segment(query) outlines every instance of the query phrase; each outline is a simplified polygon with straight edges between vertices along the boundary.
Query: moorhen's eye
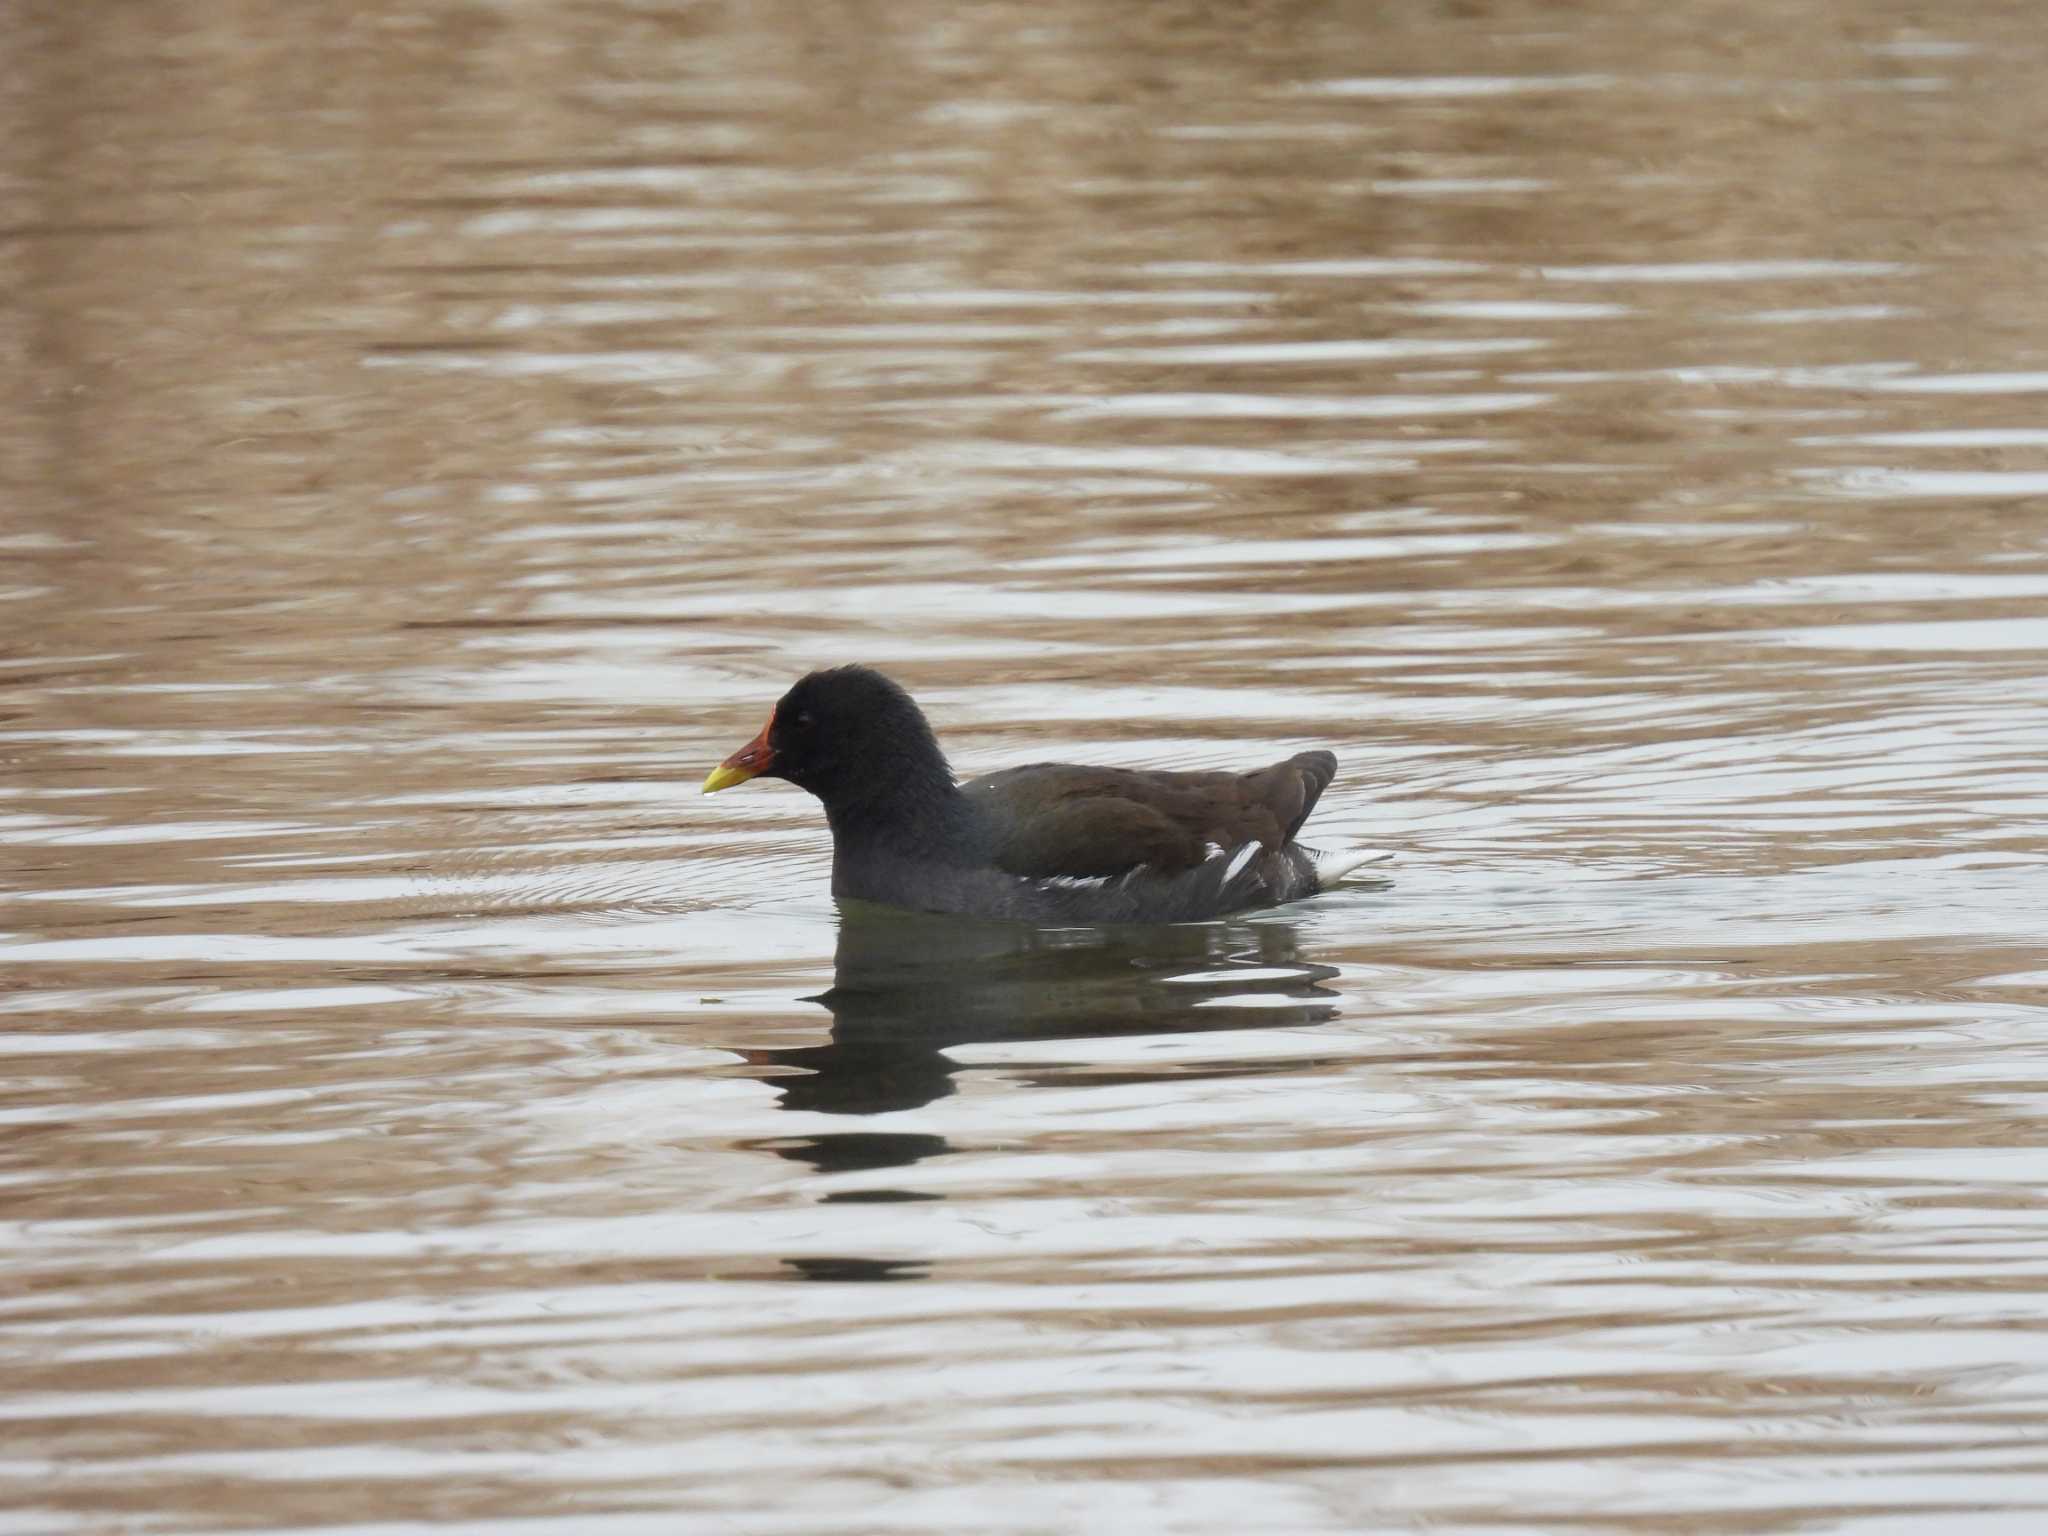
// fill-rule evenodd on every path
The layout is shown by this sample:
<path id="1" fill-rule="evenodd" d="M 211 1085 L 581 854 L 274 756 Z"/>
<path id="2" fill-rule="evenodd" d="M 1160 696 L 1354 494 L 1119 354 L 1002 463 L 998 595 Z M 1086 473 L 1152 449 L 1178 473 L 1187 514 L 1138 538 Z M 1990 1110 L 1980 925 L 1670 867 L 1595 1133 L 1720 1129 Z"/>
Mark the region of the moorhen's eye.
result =
<path id="1" fill-rule="evenodd" d="M 796 715 L 795 724 L 801 729 L 807 729 L 814 723 L 812 715 L 807 711 L 801 711 Z"/>

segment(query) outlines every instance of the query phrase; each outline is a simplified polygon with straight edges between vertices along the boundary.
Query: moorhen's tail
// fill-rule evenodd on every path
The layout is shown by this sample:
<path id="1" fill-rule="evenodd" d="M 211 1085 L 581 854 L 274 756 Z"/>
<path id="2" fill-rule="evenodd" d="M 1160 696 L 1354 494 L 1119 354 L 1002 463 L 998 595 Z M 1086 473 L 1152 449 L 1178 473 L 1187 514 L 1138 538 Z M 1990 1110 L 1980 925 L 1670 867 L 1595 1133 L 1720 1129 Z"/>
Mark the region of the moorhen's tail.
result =
<path id="1" fill-rule="evenodd" d="M 1271 811 L 1282 829 L 1280 845 L 1292 842 L 1337 772 L 1337 760 L 1333 753 L 1321 749 L 1300 753 L 1251 776 L 1261 781 L 1257 796 Z"/>

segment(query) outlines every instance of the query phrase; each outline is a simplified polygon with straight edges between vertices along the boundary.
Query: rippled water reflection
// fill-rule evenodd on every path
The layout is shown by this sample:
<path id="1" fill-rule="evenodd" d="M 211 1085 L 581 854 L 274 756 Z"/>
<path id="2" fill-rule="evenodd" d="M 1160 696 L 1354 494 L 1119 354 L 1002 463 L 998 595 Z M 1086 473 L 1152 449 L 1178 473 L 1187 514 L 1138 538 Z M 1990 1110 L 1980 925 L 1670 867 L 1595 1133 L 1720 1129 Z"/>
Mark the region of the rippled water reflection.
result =
<path id="1" fill-rule="evenodd" d="M 0 1530 L 1314 1530 L 2033 1531 L 2047 1502 L 2048 954 L 2041 939 L 2048 749 L 2048 392 L 2034 152 L 2048 127 L 2039 18 L 2023 4 L 1589 11 L 1551 6 L 826 8 L 204 6 L 169 0 L 102 26 L 88 8 L 5 12 L 1 512 L 1 1185 Z M 833 909 L 815 807 L 770 785 L 702 801 L 694 786 L 805 666 L 860 658 L 910 682 L 965 769 L 1044 757 L 1223 766 L 1314 743 L 1344 759 L 1317 834 L 1400 849 L 1392 877 L 1247 921 L 1151 932 L 1029 931 Z"/>

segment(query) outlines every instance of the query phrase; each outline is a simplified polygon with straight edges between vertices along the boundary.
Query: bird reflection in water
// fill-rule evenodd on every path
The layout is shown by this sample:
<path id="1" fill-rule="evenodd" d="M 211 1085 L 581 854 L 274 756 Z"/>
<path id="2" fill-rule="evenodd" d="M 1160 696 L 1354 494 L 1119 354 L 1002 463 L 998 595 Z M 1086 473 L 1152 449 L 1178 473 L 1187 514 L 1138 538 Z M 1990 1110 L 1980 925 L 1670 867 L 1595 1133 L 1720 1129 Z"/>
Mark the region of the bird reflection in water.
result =
<path id="1" fill-rule="evenodd" d="M 1327 985 L 1339 972 L 1301 958 L 1296 927 L 1274 919 L 1165 927 L 1056 929 L 913 914 L 849 902 L 842 905 L 832 988 L 814 998 L 833 1016 L 830 1040 L 816 1045 L 748 1053 L 756 1064 L 778 1069 L 766 1078 L 789 1110 L 866 1116 L 914 1109 L 950 1094 L 962 1066 L 947 1051 L 966 1044 L 1299 1026 L 1324 1022 L 1335 1015 L 1337 995 Z M 769 1148 L 827 1173 L 908 1165 L 951 1150 L 944 1138 L 928 1134 L 847 1131 L 774 1141 Z M 864 1199 L 907 1197 L 869 1192 Z"/>

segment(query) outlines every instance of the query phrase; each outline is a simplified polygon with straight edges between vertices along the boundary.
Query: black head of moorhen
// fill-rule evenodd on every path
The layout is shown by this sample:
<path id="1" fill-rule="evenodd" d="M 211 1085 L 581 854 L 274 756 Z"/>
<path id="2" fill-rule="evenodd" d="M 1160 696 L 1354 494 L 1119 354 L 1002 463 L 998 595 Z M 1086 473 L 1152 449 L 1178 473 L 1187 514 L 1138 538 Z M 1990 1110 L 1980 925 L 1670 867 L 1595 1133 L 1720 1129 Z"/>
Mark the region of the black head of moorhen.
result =
<path id="1" fill-rule="evenodd" d="M 846 666 L 807 674 L 782 697 L 759 735 L 709 774 L 703 787 L 707 794 L 756 777 L 783 777 L 821 800 L 834 838 L 833 894 L 920 910 L 1060 922 L 1187 922 L 1286 902 L 1317 893 L 1349 870 L 1385 854 L 1361 852 L 1321 853 L 1292 841 L 1336 771 L 1336 758 L 1314 750 L 1250 772 L 1182 772 L 1036 763 L 957 783 L 923 712 L 899 685 L 870 667 Z"/>

